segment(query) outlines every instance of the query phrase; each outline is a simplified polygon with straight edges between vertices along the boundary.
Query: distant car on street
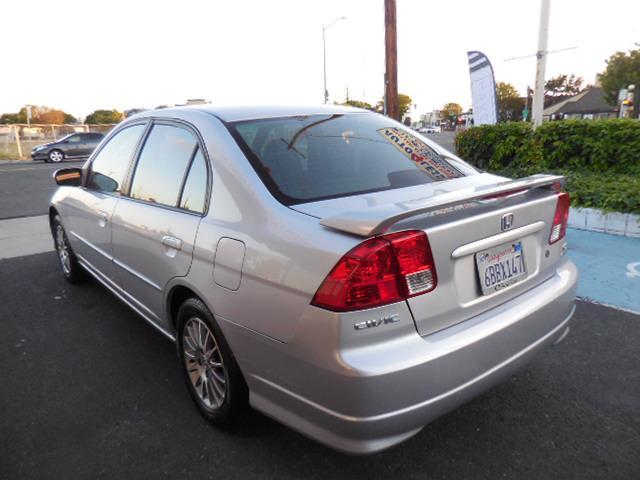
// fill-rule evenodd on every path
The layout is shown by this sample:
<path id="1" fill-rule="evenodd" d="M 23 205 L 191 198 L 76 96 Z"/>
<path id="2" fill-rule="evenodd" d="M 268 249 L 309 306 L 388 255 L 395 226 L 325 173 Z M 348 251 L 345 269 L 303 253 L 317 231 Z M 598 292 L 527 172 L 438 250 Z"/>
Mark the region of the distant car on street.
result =
<path id="1" fill-rule="evenodd" d="M 85 158 L 89 156 L 104 137 L 101 133 L 89 132 L 91 133 L 75 133 L 68 135 L 57 141 L 36 146 L 32 149 L 31 154 L 32 161 L 43 160 L 47 162 L 57 163 L 61 162 L 66 158 L 70 159 Z"/>
<path id="2" fill-rule="evenodd" d="M 430 125 L 432 126 L 427 126 L 420 129 L 419 130 L 420 133 L 441 133 L 441 127 L 437 125 Z"/>

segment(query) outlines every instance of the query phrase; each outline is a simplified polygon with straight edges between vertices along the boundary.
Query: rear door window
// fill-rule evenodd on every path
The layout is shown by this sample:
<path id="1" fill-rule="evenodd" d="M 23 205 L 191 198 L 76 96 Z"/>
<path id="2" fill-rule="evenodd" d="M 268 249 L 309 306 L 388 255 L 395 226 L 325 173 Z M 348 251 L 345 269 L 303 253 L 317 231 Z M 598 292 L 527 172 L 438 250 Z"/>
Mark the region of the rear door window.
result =
<path id="1" fill-rule="evenodd" d="M 229 125 L 232 134 L 266 185 L 278 199 L 287 204 L 292 204 L 404 187 L 457 178 L 477 172 L 471 166 L 458 162 L 454 165 L 427 143 L 424 139 L 385 117 L 375 114 L 358 113 L 354 114 L 315 115 L 243 121 Z"/>
<path id="2" fill-rule="evenodd" d="M 157 124 L 152 127 L 143 147 L 135 171 L 130 193 L 131 198 L 173 207 L 177 207 L 180 194 L 186 172 L 196 152 L 198 144 L 195 136 L 187 129 L 171 125 Z"/>
<path id="3" fill-rule="evenodd" d="M 183 190 L 179 206 L 183 209 L 199 213 L 204 213 L 206 205 L 206 197 L 208 180 L 207 175 L 206 159 L 202 153 L 201 149 L 198 148 L 190 168 Z"/>

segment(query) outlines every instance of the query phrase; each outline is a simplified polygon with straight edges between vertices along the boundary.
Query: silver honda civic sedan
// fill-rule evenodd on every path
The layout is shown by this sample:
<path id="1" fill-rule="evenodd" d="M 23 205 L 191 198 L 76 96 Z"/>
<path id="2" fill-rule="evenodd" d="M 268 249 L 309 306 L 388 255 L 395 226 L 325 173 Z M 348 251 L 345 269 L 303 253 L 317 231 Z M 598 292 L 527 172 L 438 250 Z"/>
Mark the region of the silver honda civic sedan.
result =
<path id="1" fill-rule="evenodd" d="M 569 198 L 561 176 L 539 175 L 513 180 L 481 172 L 416 132 L 384 116 L 362 110 L 336 106 L 222 108 L 201 106 L 145 112 L 120 123 L 101 143 L 83 167 L 56 171 L 57 190 L 50 204 L 50 224 L 63 275 L 73 284 L 91 275 L 168 338 L 175 341 L 188 391 L 202 414 L 216 425 L 230 424 L 248 405 L 316 440 L 344 452 L 369 453 L 390 447 L 416 434 L 423 426 L 507 377 L 546 346 L 560 342 L 570 329 L 578 271 L 565 254 Z"/>

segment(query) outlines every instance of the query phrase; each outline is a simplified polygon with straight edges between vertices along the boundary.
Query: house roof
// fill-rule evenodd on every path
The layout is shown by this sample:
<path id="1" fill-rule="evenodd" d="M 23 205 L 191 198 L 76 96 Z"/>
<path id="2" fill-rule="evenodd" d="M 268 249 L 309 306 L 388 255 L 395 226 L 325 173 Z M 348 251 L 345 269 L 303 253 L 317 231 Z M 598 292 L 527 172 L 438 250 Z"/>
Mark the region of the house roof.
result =
<path id="1" fill-rule="evenodd" d="M 575 96 L 563 101 L 544 110 L 543 115 L 547 116 L 555 114 L 580 114 L 597 113 L 616 112 L 616 107 L 609 105 L 604 98 L 605 94 L 604 90 L 599 87 L 591 87 Z"/>
<path id="2" fill-rule="evenodd" d="M 586 90 L 574 96 L 559 102 L 551 106 L 544 109 L 543 112 L 543 116 L 549 116 L 557 113 L 564 107 L 573 103 L 574 103 L 584 97 L 587 92 Z"/>

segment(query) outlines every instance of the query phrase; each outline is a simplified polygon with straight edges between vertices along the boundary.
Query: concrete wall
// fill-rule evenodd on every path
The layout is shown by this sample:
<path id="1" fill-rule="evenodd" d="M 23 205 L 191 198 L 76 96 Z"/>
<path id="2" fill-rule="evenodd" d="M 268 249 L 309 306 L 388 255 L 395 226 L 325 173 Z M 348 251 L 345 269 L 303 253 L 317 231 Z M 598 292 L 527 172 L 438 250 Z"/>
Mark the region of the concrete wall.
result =
<path id="1" fill-rule="evenodd" d="M 640 238 L 640 215 L 617 213 L 619 212 L 611 212 L 607 213 L 597 209 L 571 207 L 568 226 L 577 229 L 607 233 L 617 235 Z"/>

